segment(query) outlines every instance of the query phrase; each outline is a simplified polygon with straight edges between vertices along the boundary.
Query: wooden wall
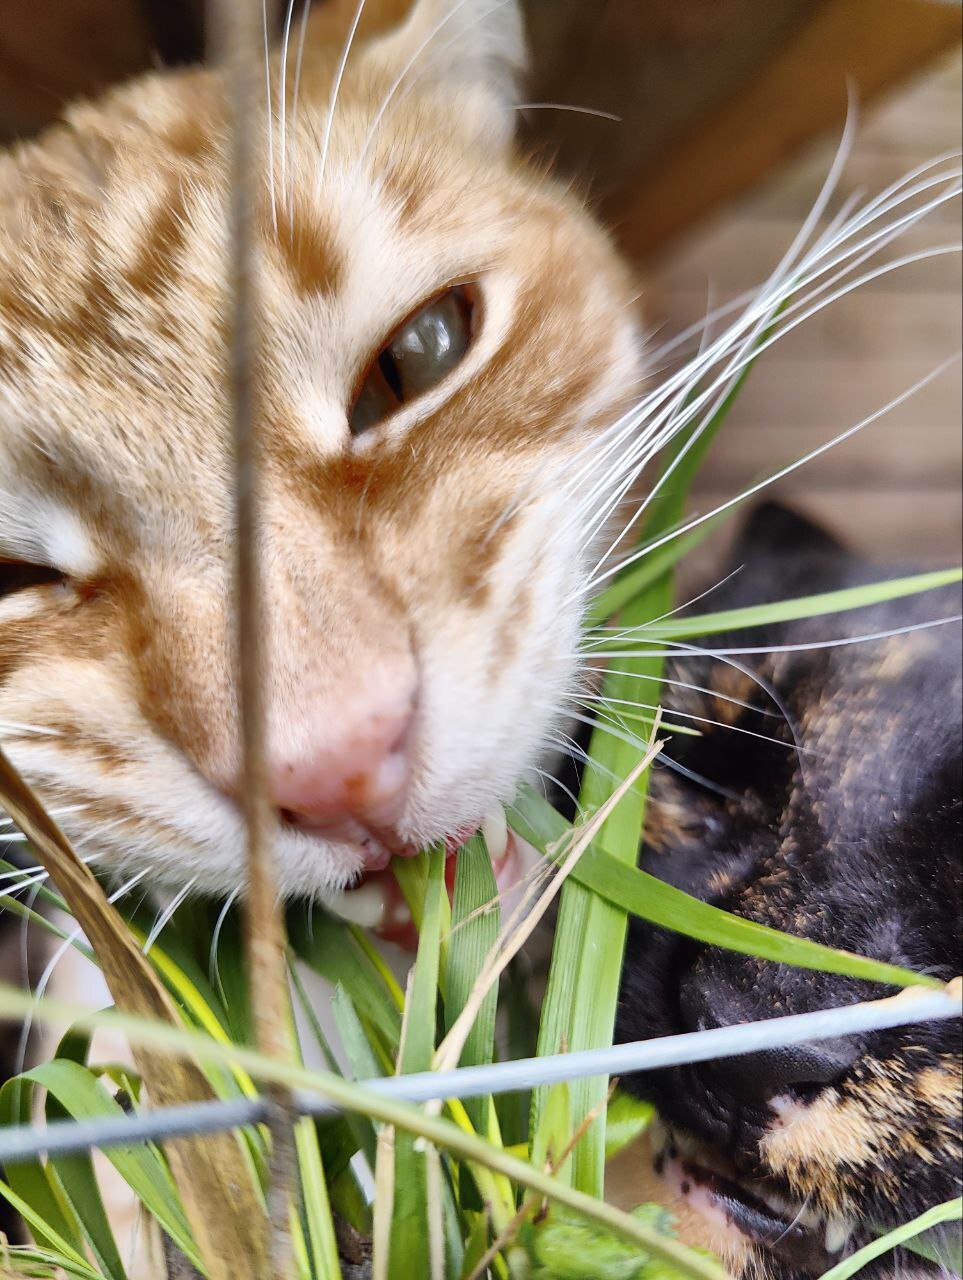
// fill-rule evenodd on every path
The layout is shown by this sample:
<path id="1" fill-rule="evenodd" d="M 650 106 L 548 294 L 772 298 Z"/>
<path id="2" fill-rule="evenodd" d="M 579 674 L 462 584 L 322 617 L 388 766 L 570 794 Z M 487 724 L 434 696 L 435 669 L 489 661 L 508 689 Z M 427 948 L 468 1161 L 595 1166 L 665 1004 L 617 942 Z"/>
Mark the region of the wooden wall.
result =
<path id="1" fill-rule="evenodd" d="M 713 451 L 699 506 L 721 499 L 832 437 L 903 391 L 963 348 L 959 254 L 914 265 L 874 282 L 820 314 L 766 354 L 755 369 Z M 777 492 L 825 520 L 866 551 L 882 559 L 959 563 L 961 551 L 961 366 L 954 365 L 935 382 L 861 434 L 780 483 Z M 815 145 L 651 263 L 641 282 L 651 323 L 671 333 L 703 315 L 710 297 L 717 304 L 758 282 L 774 266 L 801 223 L 831 163 L 835 144 L 828 140 Z M 859 190 L 873 194 L 917 165 L 961 147 L 961 57 L 958 52 L 866 111 L 841 183 L 840 199 Z M 959 199 L 914 231 L 900 247 L 906 252 L 960 241 Z"/>

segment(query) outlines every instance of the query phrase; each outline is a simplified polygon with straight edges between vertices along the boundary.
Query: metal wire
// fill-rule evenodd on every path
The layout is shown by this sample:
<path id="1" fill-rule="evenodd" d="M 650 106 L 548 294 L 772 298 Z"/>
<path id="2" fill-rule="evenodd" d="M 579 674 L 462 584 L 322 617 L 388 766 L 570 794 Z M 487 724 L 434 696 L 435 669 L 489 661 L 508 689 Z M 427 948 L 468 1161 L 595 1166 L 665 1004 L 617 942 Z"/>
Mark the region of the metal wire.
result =
<path id="1" fill-rule="evenodd" d="M 800 1043 L 962 1016 L 961 991 L 915 989 L 894 998 L 597 1049 L 438 1072 L 425 1072 L 364 1081 L 361 1087 L 377 1095 L 411 1103 L 515 1092 L 550 1084 L 601 1075 L 617 1076 L 776 1049 Z M 0 1131 L 0 1163 L 5 1165 L 86 1150 L 197 1135 L 264 1122 L 271 1112 L 269 1099 L 221 1101 L 164 1108 L 128 1117 L 86 1121 L 57 1121 L 40 1130 L 25 1125 Z M 292 1093 L 292 1106 L 299 1114 L 320 1117 L 337 1113 L 341 1108 L 303 1089 Z"/>

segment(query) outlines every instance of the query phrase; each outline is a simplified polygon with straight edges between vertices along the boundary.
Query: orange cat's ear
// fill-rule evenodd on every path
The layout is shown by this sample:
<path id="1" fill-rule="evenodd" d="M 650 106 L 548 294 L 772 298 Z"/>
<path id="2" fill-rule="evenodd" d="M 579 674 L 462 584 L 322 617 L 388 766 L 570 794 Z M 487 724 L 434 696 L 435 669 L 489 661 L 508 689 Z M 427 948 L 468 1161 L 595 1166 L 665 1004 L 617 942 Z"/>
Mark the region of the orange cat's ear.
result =
<path id="1" fill-rule="evenodd" d="M 455 96 L 467 90 L 476 114 L 474 122 L 492 141 L 508 141 L 514 130 L 519 88 L 527 63 L 524 25 L 518 0 L 406 0 L 382 0 L 391 10 L 408 9 L 408 15 L 403 24 L 377 42 L 378 55 L 396 67 L 396 75 L 432 81 Z"/>

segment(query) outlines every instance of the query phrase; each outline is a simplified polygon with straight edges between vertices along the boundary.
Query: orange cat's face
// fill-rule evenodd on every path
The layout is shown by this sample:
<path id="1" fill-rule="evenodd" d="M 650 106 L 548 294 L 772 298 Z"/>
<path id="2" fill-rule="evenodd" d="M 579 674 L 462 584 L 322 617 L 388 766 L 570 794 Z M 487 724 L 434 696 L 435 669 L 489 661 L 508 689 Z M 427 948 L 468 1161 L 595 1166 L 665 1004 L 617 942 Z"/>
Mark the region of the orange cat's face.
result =
<path id="1" fill-rule="evenodd" d="M 608 244 L 572 199 L 522 165 L 511 150 L 510 74 L 522 58 L 514 6 L 423 0 L 405 25 L 352 51 L 333 113 L 329 109 L 341 48 L 310 37 L 295 108 L 292 56 L 259 223 L 264 290 L 265 561 L 268 574 L 270 757 L 275 802 L 283 817 L 278 856 L 283 891 L 325 895 L 386 860 L 386 849 L 423 844 L 475 826 L 536 761 L 572 687 L 585 576 L 599 550 L 591 503 L 577 501 L 600 480 L 591 445 L 627 405 L 639 378 L 627 282 Z M 71 114 L 67 126 L 0 162 L 0 741 L 83 850 L 116 870 L 152 868 L 159 883 L 225 891 L 241 883 L 243 860 L 231 601 L 233 553 L 232 465 L 224 389 L 228 305 L 225 288 L 226 131 L 222 81 L 212 72 L 152 77 Z M 273 64 L 276 113 L 281 66 Z"/>

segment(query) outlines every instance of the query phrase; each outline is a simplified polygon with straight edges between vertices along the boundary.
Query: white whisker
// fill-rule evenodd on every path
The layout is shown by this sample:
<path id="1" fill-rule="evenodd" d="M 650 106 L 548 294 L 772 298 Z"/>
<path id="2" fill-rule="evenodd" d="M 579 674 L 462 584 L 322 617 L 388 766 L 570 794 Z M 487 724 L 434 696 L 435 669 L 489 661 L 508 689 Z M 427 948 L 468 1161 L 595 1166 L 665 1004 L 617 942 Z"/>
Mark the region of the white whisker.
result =
<path id="1" fill-rule="evenodd" d="M 749 487 L 734 497 L 720 504 L 710 512 L 692 519 L 680 526 L 678 530 L 654 540 L 596 577 L 586 590 L 595 591 L 601 583 L 659 547 L 752 496 L 863 430 L 892 410 L 905 402 L 940 376 L 959 360 L 958 354 L 944 361 L 933 370 L 897 396 L 850 428 L 759 482 Z"/>
<path id="2" fill-rule="evenodd" d="M 579 114 L 608 120 L 619 123 L 623 123 L 622 116 L 605 110 L 578 105 L 554 102 L 527 102 L 516 105 L 513 109 L 518 112 L 537 110 L 554 110 Z"/>
<path id="3" fill-rule="evenodd" d="M 72 946 L 77 945 L 83 935 L 83 929 L 78 925 L 65 938 L 49 961 L 33 993 L 33 1006 L 38 1007 L 56 968 Z M 27 1046 L 33 1021 L 33 1015 L 31 1011 L 24 1018 L 18 1049 L 16 1075 L 21 1074 L 24 1068 Z M 108 897 L 108 903 L 113 904 L 148 874 L 151 868 L 144 868 Z"/>
<path id="4" fill-rule="evenodd" d="M 287 191 L 288 146 L 287 137 L 287 76 L 289 45 L 295 0 L 288 0 L 286 7 L 281 44 L 279 71 L 279 93 L 278 114 L 279 120 L 280 186 L 283 196 Z"/>
<path id="5" fill-rule="evenodd" d="M 290 124 L 291 146 L 291 175 L 290 188 L 286 195 L 289 213 L 289 221 L 293 232 L 295 178 L 294 169 L 295 149 L 297 145 L 297 132 L 301 82 L 308 24 L 312 0 L 303 0 L 293 83 Z"/>
<path id="6" fill-rule="evenodd" d="M 842 637 L 827 641 L 806 642 L 795 644 L 713 649 L 698 648 L 694 650 L 692 646 L 683 646 L 678 642 L 654 638 L 648 643 L 654 646 L 663 645 L 663 649 L 630 650 L 616 651 L 606 656 L 617 658 L 647 656 L 676 657 L 679 648 L 686 648 L 704 657 L 715 658 L 760 654 L 793 653 L 833 648 L 862 643 L 869 643 L 963 621 L 963 614 L 955 614 L 904 626 L 851 637 Z"/>
<path id="7" fill-rule="evenodd" d="M 220 976 L 218 948 L 223 927 L 232 906 L 240 894 L 241 890 L 239 885 L 232 892 L 225 901 L 219 913 L 212 935 L 209 954 L 209 968 L 223 1002 L 227 1004 L 226 996 Z"/>
<path id="8" fill-rule="evenodd" d="M 262 0 L 262 13 L 267 130 L 267 172 L 273 227 L 276 236 L 278 229 L 274 166 L 274 119 L 273 96 L 270 56 L 270 40 L 268 23 L 267 0 Z"/>
<path id="9" fill-rule="evenodd" d="M 351 25 L 342 49 L 332 87 L 323 137 L 316 186 L 317 193 L 321 191 L 326 168 L 334 119 L 339 95 L 346 66 L 365 6 L 366 0 L 358 0 Z"/>
<path id="10" fill-rule="evenodd" d="M 664 708 L 659 704 L 653 704 L 601 695 L 585 698 L 585 702 L 594 702 L 606 707 L 628 706 L 655 712 L 661 710 L 675 718 L 695 722 L 730 731 L 767 742 L 780 747 L 817 757 L 823 754 L 813 748 L 802 747 L 793 742 L 789 742 L 736 725 L 692 713 L 683 712 L 673 708 Z"/>
<path id="11" fill-rule="evenodd" d="M 142 948 L 142 952 L 146 957 L 154 945 L 159 936 L 178 908 L 194 887 L 197 881 L 197 876 L 188 882 L 173 898 L 166 908 L 161 912 L 146 938 Z"/>

